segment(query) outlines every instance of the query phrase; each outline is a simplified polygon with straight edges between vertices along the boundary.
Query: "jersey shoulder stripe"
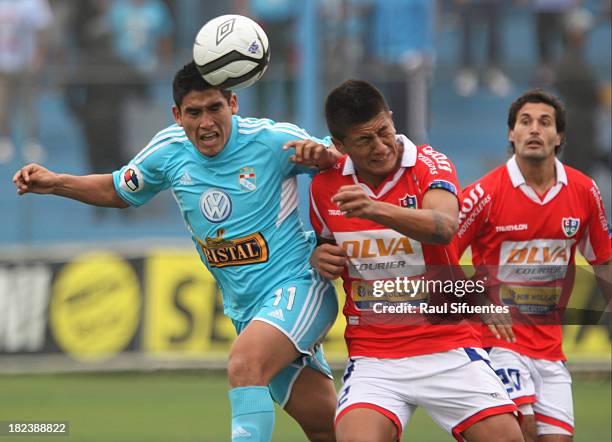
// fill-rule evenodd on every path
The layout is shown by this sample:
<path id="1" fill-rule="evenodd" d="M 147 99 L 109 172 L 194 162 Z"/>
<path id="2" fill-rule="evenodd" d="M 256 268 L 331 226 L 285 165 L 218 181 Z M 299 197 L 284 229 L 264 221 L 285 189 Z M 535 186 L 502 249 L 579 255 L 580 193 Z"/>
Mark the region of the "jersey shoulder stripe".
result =
<path id="1" fill-rule="evenodd" d="M 253 134 L 264 130 L 268 130 L 285 133 L 295 136 L 302 139 L 309 139 L 310 137 L 304 130 L 291 123 L 277 123 L 271 120 L 267 119 L 255 120 L 257 119 L 249 119 L 250 121 L 243 119 L 239 119 L 238 122 L 239 133 L 244 134 Z"/>
<path id="2" fill-rule="evenodd" d="M 142 155 L 138 158 L 133 161 L 137 165 L 141 163 L 148 157 L 159 150 L 167 146 L 172 145 L 176 143 L 180 143 L 181 144 L 188 140 L 187 136 L 180 138 L 171 138 L 157 144 L 153 146 Z"/>
<path id="3" fill-rule="evenodd" d="M 164 147 L 176 143 L 182 143 L 188 140 L 182 127 L 175 124 L 157 133 L 149 143 L 134 157 L 133 161 L 136 165 L 142 163 L 142 161 L 155 152 Z"/>
<path id="4" fill-rule="evenodd" d="M 289 128 L 279 127 L 259 127 L 261 128 L 249 129 L 239 129 L 239 133 L 244 134 L 253 134 L 258 133 L 266 129 L 271 130 L 275 132 L 285 133 L 296 137 L 302 139 L 309 139 L 309 137 L 302 132 L 296 131 Z"/>
<path id="5" fill-rule="evenodd" d="M 164 147 L 177 143 L 182 144 L 188 139 L 183 128 L 175 124 L 172 126 L 157 133 L 153 138 L 150 143 L 136 155 L 132 161 L 133 163 L 138 164 L 142 163 L 146 158 Z"/>
<path id="6" fill-rule="evenodd" d="M 261 126 L 267 124 L 274 124 L 273 120 L 265 118 L 241 117 L 237 117 L 237 124 L 241 127 L 256 127 Z"/>

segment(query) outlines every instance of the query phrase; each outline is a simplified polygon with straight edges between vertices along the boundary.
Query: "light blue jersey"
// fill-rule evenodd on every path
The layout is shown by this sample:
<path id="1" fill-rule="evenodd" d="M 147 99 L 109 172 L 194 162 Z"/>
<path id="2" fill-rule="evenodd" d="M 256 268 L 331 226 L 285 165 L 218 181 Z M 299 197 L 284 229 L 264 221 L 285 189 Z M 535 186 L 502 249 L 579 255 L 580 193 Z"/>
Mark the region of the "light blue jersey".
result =
<path id="1" fill-rule="evenodd" d="M 134 206 L 142 205 L 163 189 L 171 189 L 202 260 L 218 282 L 223 295 L 225 314 L 236 321 L 250 321 L 264 302 L 289 280 L 311 272 L 308 261 L 315 244 L 315 237 L 305 231 L 297 213 L 298 198 L 296 174 L 314 170 L 292 164 L 289 159 L 294 149 L 283 150 L 283 144 L 294 139 L 314 139 L 325 144 L 329 143 L 314 138 L 293 124 L 277 123 L 267 119 L 242 118 L 233 116 L 231 135 L 224 149 L 214 157 L 203 156 L 192 144 L 181 127 L 175 124 L 159 132 L 152 140 L 129 164 L 113 174 L 116 191 L 125 201 Z"/>

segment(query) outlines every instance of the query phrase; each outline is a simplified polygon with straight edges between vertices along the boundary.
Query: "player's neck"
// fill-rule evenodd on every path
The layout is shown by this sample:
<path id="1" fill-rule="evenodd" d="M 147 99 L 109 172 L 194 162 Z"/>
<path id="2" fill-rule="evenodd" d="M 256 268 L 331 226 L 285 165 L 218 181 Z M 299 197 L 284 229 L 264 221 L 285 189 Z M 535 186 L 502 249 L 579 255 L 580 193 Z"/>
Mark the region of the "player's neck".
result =
<path id="1" fill-rule="evenodd" d="M 536 161 L 527 159 L 522 159 L 517 156 L 516 158 L 517 164 L 525 180 L 526 184 L 536 191 L 540 195 L 544 195 L 552 187 L 553 187 L 557 180 L 556 174 L 555 157 L 553 156 L 540 161 Z"/>

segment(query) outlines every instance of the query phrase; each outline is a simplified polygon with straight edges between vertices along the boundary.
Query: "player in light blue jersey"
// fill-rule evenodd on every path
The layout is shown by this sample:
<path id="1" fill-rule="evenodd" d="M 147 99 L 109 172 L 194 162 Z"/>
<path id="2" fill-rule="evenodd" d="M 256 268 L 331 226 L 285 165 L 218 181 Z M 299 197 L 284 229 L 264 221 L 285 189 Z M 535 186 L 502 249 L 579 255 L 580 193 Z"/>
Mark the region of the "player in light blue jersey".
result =
<path id="1" fill-rule="evenodd" d="M 99 206 L 123 208 L 142 205 L 162 190 L 171 189 L 202 261 L 214 276 L 222 291 L 225 312 L 232 320 L 239 335 L 231 349 L 228 362 L 229 394 L 232 410 L 232 441 L 270 441 L 274 420 L 273 399 L 297 420 L 311 441 L 334 441 L 333 420 L 336 399 L 330 371 L 319 344 L 337 316 L 337 300 L 332 286 L 313 270 L 308 261 L 316 242 L 313 236 L 305 232 L 297 212 L 296 174 L 317 170 L 307 166 L 316 164 L 322 168 L 331 167 L 338 153 L 293 124 L 237 116 L 238 104 L 236 94 L 209 86 L 190 62 L 176 74 L 173 84 L 175 124 L 159 132 L 130 163 L 112 174 L 77 176 L 54 173 L 37 164 L 24 165 L 12 178 L 20 193 L 51 193 Z"/>

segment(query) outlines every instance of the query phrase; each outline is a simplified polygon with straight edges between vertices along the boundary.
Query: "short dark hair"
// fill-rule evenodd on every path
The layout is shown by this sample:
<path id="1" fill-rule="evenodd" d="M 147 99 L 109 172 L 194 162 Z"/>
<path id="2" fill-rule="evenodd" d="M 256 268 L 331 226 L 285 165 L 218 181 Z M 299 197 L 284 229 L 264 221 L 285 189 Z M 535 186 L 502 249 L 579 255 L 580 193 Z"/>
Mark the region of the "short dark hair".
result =
<path id="1" fill-rule="evenodd" d="M 192 61 L 181 68 L 175 75 L 173 82 L 173 98 L 177 107 L 180 107 L 185 96 L 192 91 L 202 91 L 208 89 L 218 89 L 229 103 L 232 93 L 232 91 L 228 89 L 221 89 L 206 82 L 199 72 L 194 62 Z"/>
<path id="2" fill-rule="evenodd" d="M 565 106 L 558 97 L 541 89 L 533 89 L 525 92 L 514 101 L 509 108 L 507 122 L 509 130 L 514 129 L 519 111 L 526 103 L 543 103 L 549 105 L 555 109 L 555 121 L 556 129 L 558 134 L 564 134 L 566 125 L 566 113 Z M 555 153 L 558 153 L 564 143 L 564 139 L 562 139 L 560 144 L 555 147 Z M 514 144 L 511 142 L 512 151 L 514 151 Z"/>
<path id="3" fill-rule="evenodd" d="M 331 135 L 340 140 L 345 137 L 348 129 L 354 126 L 367 122 L 383 111 L 389 111 L 389 107 L 381 93 L 374 86 L 367 82 L 359 80 L 347 80 L 331 92 L 327 97 L 325 103 L 325 115 L 328 128 Z"/>

